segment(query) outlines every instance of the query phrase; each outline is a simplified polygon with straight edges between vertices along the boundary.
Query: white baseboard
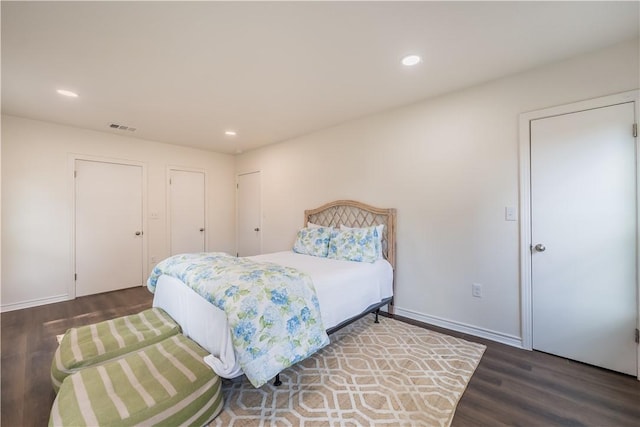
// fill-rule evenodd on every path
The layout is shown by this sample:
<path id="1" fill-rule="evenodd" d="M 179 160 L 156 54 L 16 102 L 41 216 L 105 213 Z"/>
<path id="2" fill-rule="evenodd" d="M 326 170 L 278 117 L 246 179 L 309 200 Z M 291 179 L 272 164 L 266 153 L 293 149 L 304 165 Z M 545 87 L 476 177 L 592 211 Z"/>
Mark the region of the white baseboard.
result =
<path id="1" fill-rule="evenodd" d="M 471 335 L 519 348 L 524 348 L 522 344 L 522 338 L 482 328 L 475 326 L 453 321 L 405 309 L 395 306 L 394 309 L 394 314 L 436 326 Z"/>
<path id="2" fill-rule="evenodd" d="M 37 299 L 30 300 L 16 303 L 4 304 L 0 305 L 0 312 L 5 312 L 44 305 L 54 303 L 66 301 L 70 299 L 68 294 L 64 294 L 55 296 Z"/>

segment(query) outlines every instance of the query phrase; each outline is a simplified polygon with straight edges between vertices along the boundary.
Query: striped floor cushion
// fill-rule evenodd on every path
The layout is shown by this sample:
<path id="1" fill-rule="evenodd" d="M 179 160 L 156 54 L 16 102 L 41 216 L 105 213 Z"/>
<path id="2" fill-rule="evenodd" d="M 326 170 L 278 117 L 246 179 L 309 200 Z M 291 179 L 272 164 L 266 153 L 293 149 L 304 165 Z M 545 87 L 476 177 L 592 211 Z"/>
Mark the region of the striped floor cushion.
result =
<path id="1" fill-rule="evenodd" d="M 179 326 L 166 312 L 158 308 L 152 308 L 139 313 L 77 328 L 71 328 L 65 334 L 53 358 L 51 369 L 51 377 L 54 390 L 57 391 L 65 377 L 83 368 L 104 363 L 165 339 L 182 331 Z"/>
<path id="2" fill-rule="evenodd" d="M 65 379 L 53 404 L 49 422 L 49 426 L 105 426 L 160 425 L 172 426 L 193 425 L 202 426 L 217 416 L 224 404 L 221 389 L 221 380 L 202 359 L 209 353 L 181 333 L 119 359 L 76 372 Z"/>

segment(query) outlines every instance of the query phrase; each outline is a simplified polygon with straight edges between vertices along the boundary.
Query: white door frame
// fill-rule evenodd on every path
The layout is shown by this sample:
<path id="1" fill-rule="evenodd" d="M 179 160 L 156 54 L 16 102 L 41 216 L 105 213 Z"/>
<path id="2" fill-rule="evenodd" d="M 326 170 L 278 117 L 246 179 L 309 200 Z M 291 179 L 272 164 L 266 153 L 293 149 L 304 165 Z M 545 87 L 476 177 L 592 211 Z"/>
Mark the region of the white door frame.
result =
<path id="1" fill-rule="evenodd" d="M 617 94 L 534 111 L 521 114 L 519 118 L 519 158 L 520 196 L 519 200 L 520 218 L 520 271 L 521 293 L 521 323 L 522 347 L 532 351 L 533 332 L 532 327 L 532 275 L 531 256 L 531 210 L 530 199 L 531 195 L 530 164 L 530 124 L 532 120 L 576 112 L 630 102 L 635 102 L 635 123 L 639 122 L 640 90 L 635 90 Z M 638 152 L 638 138 L 636 138 L 636 209 L 638 213 L 638 200 L 640 200 L 640 156 Z M 637 294 L 637 313 L 640 313 L 640 279 L 637 274 L 636 278 Z M 636 232 L 636 245 L 638 257 L 635 264 L 640 267 L 640 238 Z M 637 220 L 637 230 L 640 228 L 640 214 Z M 638 366 L 640 366 L 640 348 L 638 354 Z M 635 327 L 640 328 L 638 319 Z M 628 132 L 632 132 L 631 124 Z M 637 378 L 640 379 L 640 371 Z"/>
<path id="2" fill-rule="evenodd" d="M 67 289 L 69 301 L 76 298 L 76 285 L 75 281 L 76 261 L 76 249 L 75 245 L 76 235 L 75 229 L 76 219 L 75 164 L 77 160 L 92 161 L 96 162 L 109 163 L 141 167 L 142 173 L 142 269 L 141 284 L 146 286 L 146 280 L 148 276 L 148 266 L 146 261 L 148 248 L 147 249 L 148 236 L 144 233 L 148 230 L 147 223 L 147 174 L 146 163 L 132 160 L 96 156 L 73 153 L 67 154 L 67 164 L 69 181 L 70 207 L 71 205 L 70 216 L 71 221 L 70 228 L 71 230 L 69 243 L 71 256 L 69 270 L 68 288 Z"/>
<path id="3" fill-rule="evenodd" d="M 202 169 L 168 165 L 166 169 L 166 222 L 165 226 L 166 232 L 166 237 L 168 241 L 169 254 L 171 254 L 171 187 L 170 185 L 171 171 L 178 171 L 202 173 L 204 176 L 204 229 L 205 227 L 204 236 L 204 251 L 207 252 L 208 248 L 208 241 L 207 237 L 208 233 L 208 208 L 207 185 L 207 175 L 206 170 Z"/>

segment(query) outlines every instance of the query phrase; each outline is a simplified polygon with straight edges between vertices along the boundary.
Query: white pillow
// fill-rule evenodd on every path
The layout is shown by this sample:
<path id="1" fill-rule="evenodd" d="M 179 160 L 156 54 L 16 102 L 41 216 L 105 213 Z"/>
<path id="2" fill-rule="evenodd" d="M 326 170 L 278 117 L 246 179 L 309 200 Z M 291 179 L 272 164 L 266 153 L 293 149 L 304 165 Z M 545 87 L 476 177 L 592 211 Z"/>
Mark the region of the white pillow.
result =
<path id="1" fill-rule="evenodd" d="M 378 240 L 376 242 L 376 247 L 377 259 L 383 259 L 382 252 L 382 241 L 384 226 L 384 224 L 379 224 L 379 225 L 368 227 L 363 227 L 366 229 L 376 228 Z M 340 230 L 353 230 L 359 228 L 346 226 L 343 224 L 340 225 Z"/>
<path id="2" fill-rule="evenodd" d="M 326 226 L 319 225 L 311 222 L 307 222 L 307 228 L 322 228 Z M 328 227 L 326 228 L 330 228 L 332 227 Z"/>

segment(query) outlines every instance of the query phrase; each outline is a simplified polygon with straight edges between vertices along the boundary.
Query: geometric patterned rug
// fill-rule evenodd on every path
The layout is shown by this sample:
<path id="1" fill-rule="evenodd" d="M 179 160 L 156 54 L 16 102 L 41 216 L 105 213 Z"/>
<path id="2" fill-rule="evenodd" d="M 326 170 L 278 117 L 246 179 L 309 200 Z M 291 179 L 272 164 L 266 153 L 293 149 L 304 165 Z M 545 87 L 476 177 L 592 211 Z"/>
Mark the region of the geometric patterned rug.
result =
<path id="1" fill-rule="evenodd" d="M 449 426 L 458 403 L 485 350 L 485 346 L 449 336 L 381 316 L 379 325 L 373 322 L 373 316 L 367 316 L 330 335 L 331 343 L 316 354 L 281 373 L 282 386 L 276 387 L 269 383 L 256 390 L 244 376 L 231 380 L 224 380 L 222 387 L 225 402 L 223 411 L 209 426 Z"/>

